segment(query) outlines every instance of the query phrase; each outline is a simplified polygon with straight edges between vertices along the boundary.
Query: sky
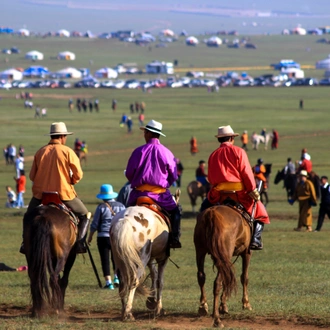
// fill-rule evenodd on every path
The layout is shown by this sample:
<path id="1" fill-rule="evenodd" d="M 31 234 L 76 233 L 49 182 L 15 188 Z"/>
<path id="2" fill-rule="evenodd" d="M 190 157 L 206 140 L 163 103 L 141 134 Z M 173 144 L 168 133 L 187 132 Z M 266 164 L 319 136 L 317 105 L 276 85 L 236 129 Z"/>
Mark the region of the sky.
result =
<path id="1" fill-rule="evenodd" d="M 56 31 L 63 28 L 70 31 L 75 30 L 83 32 L 89 30 L 96 34 L 120 30 L 149 31 L 156 34 L 167 27 L 178 33 L 185 29 L 189 34 L 201 34 L 205 32 L 223 30 L 227 31 L 236 30 L 242 34 L 280 34 L 283 29 L 292 29 L 298 25 L 310 29 L 320 26 L 330 25 L 330 1 L 319 0 L 315 1 L 305 0 L 279 0 L 275 1 L 263 0 L 236 0 L 230 3 L 222 0 L 168 0 L 160 2 L 148 0 L 123 0 L 119 2 L 110 0 L 0 0 L 0 26 L 8 26 L 17 30 L 24 27 L 31 31 L 43 33 L 50 31 Z"/>

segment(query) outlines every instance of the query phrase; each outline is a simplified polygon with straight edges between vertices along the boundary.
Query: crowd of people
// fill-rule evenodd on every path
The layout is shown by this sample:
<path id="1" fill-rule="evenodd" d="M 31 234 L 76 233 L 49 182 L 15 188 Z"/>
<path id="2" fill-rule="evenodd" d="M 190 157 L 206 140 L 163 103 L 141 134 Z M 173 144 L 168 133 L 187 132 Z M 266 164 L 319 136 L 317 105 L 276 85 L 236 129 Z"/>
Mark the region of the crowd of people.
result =
<path id="1" fill-rule="evenodd" d="M 68 106 L 69 112 L 72 112 L 76 106 L 77 111 L 80 112 L 93 112 L 94 110 L 97 112 L 99 112 L 100 108 L 98 99 L 92 100 L 94 99 L 90 99 L 88 100 L 84 98 L 84 99 L 77 98 L 76 103 L 75 105 L 74 102 L 72 98 L 70 98 L 68 102 Z"/>

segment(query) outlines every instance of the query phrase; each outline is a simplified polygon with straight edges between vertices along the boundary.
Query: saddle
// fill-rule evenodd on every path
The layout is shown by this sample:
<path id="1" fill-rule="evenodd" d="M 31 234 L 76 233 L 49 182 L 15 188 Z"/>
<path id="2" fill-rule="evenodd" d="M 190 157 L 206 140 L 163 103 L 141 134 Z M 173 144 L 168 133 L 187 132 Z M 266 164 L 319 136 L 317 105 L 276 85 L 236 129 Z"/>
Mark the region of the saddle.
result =
<path id="1" fill-rule="evenodd" d="M 43 192 L 42 195 L 42 200 L 41 205 L 47 205 L 61 210 L 65 213 L 69 215 L 70 219 L 71 222 L 75 229 L 76 229 L 79 223 L 79 220 L 73 212 L 63 203 L 59 197 L 59 196 L 58 192 Z"/>
<path id="2" fill-rule="evenodd" d="M 251 216 L 245 209 L 242 204 L 241 204 L 237 201 L 229 197 L 228 197 L 220 203 L 220 205 L 224 205 L 229 207 L 236 211 L 237 212 L 242 216 L 244 220 L 246 220 L 249 225 L 253 231 L 253 221 L 251 220 Z"/>
<path id="3" fill-rule="evenodd" d="M 143 206 L 155 212 L 164 220 L 167 225 L 169 229 L 169 232 L 171 232 L 171 228 L 170 215 L 167 211 L 160 207 L 154 200 L 149 197 L 145 196 L 141 196 L 137 198 L 136 205 L 139 206 Z"/>

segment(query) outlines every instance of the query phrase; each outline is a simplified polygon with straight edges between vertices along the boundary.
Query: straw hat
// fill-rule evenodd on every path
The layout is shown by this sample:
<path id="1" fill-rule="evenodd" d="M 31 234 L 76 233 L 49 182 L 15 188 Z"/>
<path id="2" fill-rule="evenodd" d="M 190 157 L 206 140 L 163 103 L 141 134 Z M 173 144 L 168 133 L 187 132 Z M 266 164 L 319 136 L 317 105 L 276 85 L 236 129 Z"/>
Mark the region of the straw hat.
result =
<path id="1" fill-rule="evenodd" d="M 96 195 L 97 198 L 105 200 L 113 199 L 117 197 L 118 195 L 118 193 L 114 192 L 113 189 L 112 185 L 108 184 L 102 184 L 100 188 L 100 193 Z"/>
<path id="2" fill-rule="evenodd" d="M 165 137 L 167 136 L 162 133 L 162 125 L 161 123 L 154 120 L 150 120 L 147 125 L 139 128 L 142 130 L 147 130 L 152 132 L 155 133 L 159 134 Z"/>
<path id="3" fill-rule="evenodd" d="M 66 127 L 65 123 L 61 122 L 54 122 L 56 123 L 52 123 L 50 127 L 50 133 L 45 135 L 71 135 L 74 133 L 72 132 L 68 132 Z"/>
<path id="4" fill-rule="evenodd" d="M 307 171 L 305 170 L 301 170 L 299 174 L 300 176 L 304 176 L 307 177 L 308 175 Z"/>
<path id="5" fill-rule="evenodd" d="M 240 135 L 234 132 L 230 125 L 229 125 L 227 126 L 218 127 L 218 134 L 214 136 L 217 138 L 223 137 L 232 136 L 234 137 Z"/>

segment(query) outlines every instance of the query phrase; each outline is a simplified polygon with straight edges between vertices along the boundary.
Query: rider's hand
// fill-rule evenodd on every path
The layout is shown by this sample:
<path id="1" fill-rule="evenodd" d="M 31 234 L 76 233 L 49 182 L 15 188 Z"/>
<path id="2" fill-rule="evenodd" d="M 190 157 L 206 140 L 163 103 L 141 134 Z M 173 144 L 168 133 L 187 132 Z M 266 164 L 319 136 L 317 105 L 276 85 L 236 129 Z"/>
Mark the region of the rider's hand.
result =
<path id="1" fill-rule="evenodd" d="M 249 196 L 256 201 L 259 201 L 260 199 L 260 195 L 256 187 L 255 189 L 248 193 Z"/>

